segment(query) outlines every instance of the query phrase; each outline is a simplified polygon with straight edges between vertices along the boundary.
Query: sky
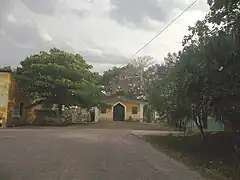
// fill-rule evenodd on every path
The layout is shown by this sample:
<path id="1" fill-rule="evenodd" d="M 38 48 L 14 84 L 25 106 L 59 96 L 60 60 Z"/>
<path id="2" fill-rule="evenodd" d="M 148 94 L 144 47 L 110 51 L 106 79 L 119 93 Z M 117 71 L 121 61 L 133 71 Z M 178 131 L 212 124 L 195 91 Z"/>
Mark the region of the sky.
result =
<path id="1" fill-rule="evenodd" d="M 9 65 L 15 67 L 27 56 L 42 51 L 48 51 L 50 48 L 55 47 L 69 52 L 78 53 L 89 63 L 93 65 L 93 70 L 100 73 L 112 67 L 128 63 L 130 57 L 187 7 L 193 0 L 0 0 L 0 66 Z M 195 22 L 204 18 L 209 9 L 207 4 L 207 0 L 199 0 L 193 7 L 141 52 L 136 56 L 153 56 L 155 63 L 160 63 L 169 52 L 175 52 L 181 49 L 181 43 L 183 36 L 187 34 L 189 25 L 194 25 Z"/>

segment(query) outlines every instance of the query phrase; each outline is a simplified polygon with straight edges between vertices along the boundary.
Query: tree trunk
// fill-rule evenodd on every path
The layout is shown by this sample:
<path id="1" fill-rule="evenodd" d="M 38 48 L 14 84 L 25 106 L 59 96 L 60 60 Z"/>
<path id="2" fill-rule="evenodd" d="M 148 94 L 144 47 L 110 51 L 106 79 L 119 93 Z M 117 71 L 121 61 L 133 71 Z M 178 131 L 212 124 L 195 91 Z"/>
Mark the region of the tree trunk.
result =
<path id="1" fill-rule="evenodd" d="M 195 122 L 197 126 L 200 131 L 201 136 L 201 140 L 204 140 L 205 135 L 203 127 L 201 121 L 200 123 L 201 120 L 198 121 L 200 122 L 196 121 Z"/>
<path id="2" fill-rule="evenodd" d="M 193 119 L 195 123 L 200 131 L 201 136 L 201 140 L 204 140 L 205 136 L 205 135 L 202 123 L 201 121 L 202 121 L 199 111 L 198 114 L 194 109 L 193 114 Z"/>
<path id="3" fill-rule="evenodd" d="M 61 125 L 62 123 L 62 106 L 64 105 L 60 104 L 58 106 L 59 110 L 58 108 L 59 116 L 59 121 Z"/>
<path id="4" fill-rule="evenodd" d="M 199 128 L 201 135 L 201 140 L 204 140 L 205 139 L 205 135 L 204 131 L 203 126 L 199 126 Z"/>

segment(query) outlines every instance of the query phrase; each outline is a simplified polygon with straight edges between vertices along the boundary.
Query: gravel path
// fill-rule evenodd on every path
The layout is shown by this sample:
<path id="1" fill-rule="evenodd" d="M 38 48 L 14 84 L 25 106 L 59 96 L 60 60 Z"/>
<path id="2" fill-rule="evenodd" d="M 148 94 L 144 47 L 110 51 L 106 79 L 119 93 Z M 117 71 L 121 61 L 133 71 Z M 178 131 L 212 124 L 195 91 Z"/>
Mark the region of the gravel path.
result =
<path id="1" fill-rule="evenodd" d="M 58 128 L 48 128 L 44 129 L 14 129 L 0 130 L 0 180 L 194 180 L 201 179 L 199 175 L 195 172 L 190 170 L 181 164 L 171 159 L 164 154 L 154 149 L 151 145 L 132 135 L 130 130 L 90 129 Z"/>

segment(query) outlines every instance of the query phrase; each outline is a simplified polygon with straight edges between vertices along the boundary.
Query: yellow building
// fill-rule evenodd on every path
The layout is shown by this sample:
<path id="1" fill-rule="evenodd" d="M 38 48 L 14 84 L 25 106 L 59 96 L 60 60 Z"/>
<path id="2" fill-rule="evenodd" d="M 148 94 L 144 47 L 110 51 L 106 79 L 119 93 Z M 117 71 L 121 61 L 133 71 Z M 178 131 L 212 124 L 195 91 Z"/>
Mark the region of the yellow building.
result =
<path id="1" fill-rule="evenodd" d="M 103 104 L 100 109 L 95 108 L 95 120 L 98 121 L 142 121 L 143 119 L 143 108 L 146 103 L 145 101 L 135 99 L 127 97 L 123 95 L 119 95 L 115 94 L 117 95 L 113 95 L 105 97 L 103 101 L 102 100 Z"/>
<path id="2" fill-rule="evenodd" d="M 22 96 L 18 87 L 14 79 L 13 78 L 11 69 L 0 69 L 0 123 L 2 127 L 11 126 L 25 123 L 27 121 L 32 121 L 34 118 L 34 113 L 30 110 L 32 109 L 26 109 L 26 107 L 30 104 L 28 100 L 23 96 Z"/>
<path id="3" fill-rule="evenodd" d="M 0 123 L 2 126 L 6 126 L 6 120 L 7 120 L 9 115 L 8 112 L 9 106 L 8 108 L 9 102 L 10 93 L 9 93 L 11 85 L 11 71 L 9 70 L 0 70 Z"/>

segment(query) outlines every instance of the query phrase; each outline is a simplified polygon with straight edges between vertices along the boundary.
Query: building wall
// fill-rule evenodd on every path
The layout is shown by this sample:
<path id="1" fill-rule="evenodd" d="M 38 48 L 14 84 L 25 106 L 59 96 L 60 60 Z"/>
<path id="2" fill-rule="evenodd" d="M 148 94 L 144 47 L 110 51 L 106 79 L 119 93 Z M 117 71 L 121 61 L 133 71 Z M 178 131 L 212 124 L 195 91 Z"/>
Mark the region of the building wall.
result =
<path id="1" fill-rule="evenodd" d="M 210 117 L 208 117 L 207 126 L 207 128 L 203 130 L 206 132 L 220 132 L 224 131 L 224 124 L 217 122 L 214 118 Z M 200 132 L 198 128 L 193 120 L 189 121 L 188 120 L 187 127 L 189 129 L 191 129 L 191 131 L 196 132 Z"/>
<path id="2" fill-rule="evenodd" d="M 224 124 L 216 121 L 214 118 L 210 117 L 208 118 L 208 122 L 207 126 L 208 128 L 207 129 L 211 131 L 224 131 Z"/>
<path id="3" fill-rule="evenodd" d="M 8 72 L 0 72 L 0 115 L 2 114 L 3 118 L 5 119 L 2 126 L 5 127 L 7 126 L 23 124 L 29 121 L 30 122 L 34 120 L 35 118 L 35 114 L 33 110 L 34 109 L 26 109 L 25 106 L 30 104 L 30 101 L 20 93 L 20 90 L 12 76 L 12 73 Z"/>
<path id="4" fill-rule="evenodd" d="M 127 121 L 130 117 L 131 116 L 133 120 L 140 120 L 140 103 L 126 102 L 126 101 L 122 103 L 126 105 L 126 112 L 125 117 Z M 137 114 L 132 114 L 132 107 L 137 107 Z"/>
<path id="5" fill-rule="evenodd" d="M 14 79 L 11 79 L 10 93 L 9 100 L 9 107 L 8 114 L 9 112 L 8 121 L 8 125 L 17 125 L 21 124 L 30 123 L 35 115 L 35 113 L 33 109 L 26 109 L 26 105 L 27 107 L 30 103 L 30 100 L 24 96 L 22 94 L 19 87 Z"/>
<path id="6" fill-rule="evenodd" d="M 99 118 L 96 119 L 99 119 L 101 121 L 112 121 L 113 119 L 113 106 L 119 103 L 119 102 L 125 106 L 125 120 L 130 120 L 130 117 L 132 117 L 132 120 L 135 121 L 140 121 L 142 118 L 141 113 L 144 113 L 141 110 L 142 107 L 140 103 L 136 103 L 124 101 L 119 100 L 121 101 L 112 101 L 104 102 L 107 104 L 112 106 L 111 108 L 107 108 L 106 113 L 101 113 L 101 110 L 98 111 Z M 137 107 L 137 114 L 132 114 L 132 107 Z"/>
<path id="7" fill-rule="evenodd" d="M 36 113 L 34 108 L 31 108 L 27 110 L 26 113 L 26 123 L 30 123 L 29 124 L 33 123 L 34 120 L 36 120 Z"/>
<path id="8" fill-rule="evenodd" d="M 0 72 L 0 117 L 2 121 L 2 126 L 6 126 L 6 122 L 8 118 L 8 109 L 9 109 L 8 105 L 9 97 L 11 96 L 9 90 L 10 92 L 11 80 L 11 74 L 7 72 Z"/>

